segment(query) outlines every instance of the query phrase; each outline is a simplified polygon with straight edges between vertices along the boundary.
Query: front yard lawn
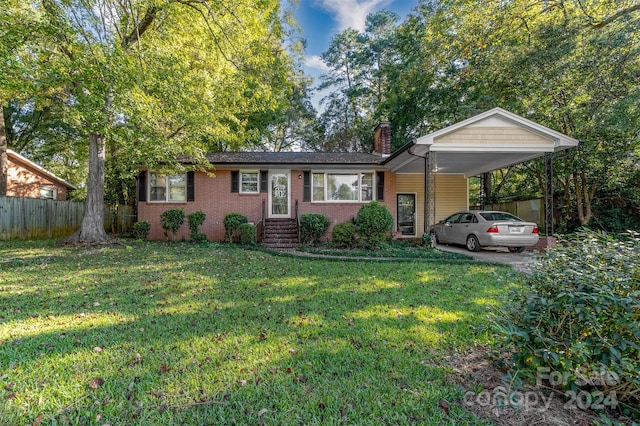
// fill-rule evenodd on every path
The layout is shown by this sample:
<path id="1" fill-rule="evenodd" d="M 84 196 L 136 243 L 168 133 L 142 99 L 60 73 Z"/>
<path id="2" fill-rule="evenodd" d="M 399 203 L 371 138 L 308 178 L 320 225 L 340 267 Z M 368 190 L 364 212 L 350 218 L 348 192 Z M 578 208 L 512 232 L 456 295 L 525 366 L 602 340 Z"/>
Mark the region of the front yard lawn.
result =
<path id="1" fill-rule="evenodd" d="M 451 382 L 446 356 L 467 350 L 476 342 L 487 343 L 491 338 L 484 329 L 487 312 L 508 289 L 510 269 L 494 265 L 440 264 L 431 262 L 377 263 L 282 257 L 225 245 L 196 245 L 185 243 L 127 242 L 128 247 L 86 249 L 56 247 L 52 241 L 4 241 L 0 243 L 0 424 L 163 424 L 413 424 L 485 424 L 455 404 L 465 392 Z"/>

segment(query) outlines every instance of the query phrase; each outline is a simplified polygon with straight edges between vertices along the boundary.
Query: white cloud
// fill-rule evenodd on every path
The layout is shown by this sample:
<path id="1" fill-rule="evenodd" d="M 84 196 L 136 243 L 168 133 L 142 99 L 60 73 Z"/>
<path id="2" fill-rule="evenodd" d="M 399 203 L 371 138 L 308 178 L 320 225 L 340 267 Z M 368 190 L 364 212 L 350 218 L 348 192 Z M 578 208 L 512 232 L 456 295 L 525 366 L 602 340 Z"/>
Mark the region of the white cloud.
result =
<path id="1" fill-rule="evenodd" d="M 307 56 L 305 59 L 305 63 L 306 67 L 316 70 L 318 70 L 323 73 L 327 73 L 330 69 L 325 63 L 320 56 L 316 55 L 311 55 L 313 56 Z"/>
<path id="2" fill-rule="evenodd" d="M 334 18 L 338 25 L 338 30 L 341 31 L 348 28 L 352 28 L 359 31 L 364 31 L 366 16 L 383 8 L 393 2 L 390 0 L 317 0 L 318 5 L 329 12 L 334 14 Z"/>

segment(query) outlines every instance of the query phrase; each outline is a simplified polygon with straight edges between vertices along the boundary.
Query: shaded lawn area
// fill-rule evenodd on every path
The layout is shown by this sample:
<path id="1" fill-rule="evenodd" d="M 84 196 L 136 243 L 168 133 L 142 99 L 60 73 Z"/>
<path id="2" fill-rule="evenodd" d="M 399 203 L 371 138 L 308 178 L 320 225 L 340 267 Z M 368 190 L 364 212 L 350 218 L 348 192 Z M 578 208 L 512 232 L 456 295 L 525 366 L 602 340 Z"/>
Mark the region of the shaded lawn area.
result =
<path id="1" fill-rule="evenodd" d="M 484 328 L 487 313 L 511 283 L 509 268 L 494 265 L 339 261 L 282 257 L 216 244 L 200 246 L 186 243 L 128 242 L 128 248 L 61 248 L 48 241 L 0 241 L 0 424 L 30 424 L 41 419 L 42 424 L 373 424 L 487 424 L 456 406 L 464 391 L 451 382 L 445 356 L 491 340 Z M 451 405 L 448 413 L 439 404 L 446 399 Z"/>

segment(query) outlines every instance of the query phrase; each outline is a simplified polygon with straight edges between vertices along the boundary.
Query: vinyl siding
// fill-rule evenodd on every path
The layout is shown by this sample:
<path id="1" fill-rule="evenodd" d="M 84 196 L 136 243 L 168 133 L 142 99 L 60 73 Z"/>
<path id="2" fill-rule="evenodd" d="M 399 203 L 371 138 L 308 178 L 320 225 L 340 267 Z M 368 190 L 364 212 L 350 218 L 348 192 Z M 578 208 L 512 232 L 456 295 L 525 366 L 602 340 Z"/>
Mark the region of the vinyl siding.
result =
<path id="1" fill-rule="evenodd" d="M 554 142 L 537 134 L 518 127 L 466 127 L 449 134 L 445 135 L 434 140 L 434 145 L 445 144 L 486 145 L 500 145 L 509 146 L 528 145 L 553 146 Z"/>
<path id="2" fill-rule="evenodd" d="M 436 222 L 459 210 L 464 210 L 468 208 L 468 182 L 464 175 L 458 174 L 436 174 L 436 209 L 435 220 Z M 416 193 L 417 211 L 417 235 L 421 236 L 424 231 L 424 174 L 396 174 L 396 193 Z"/>

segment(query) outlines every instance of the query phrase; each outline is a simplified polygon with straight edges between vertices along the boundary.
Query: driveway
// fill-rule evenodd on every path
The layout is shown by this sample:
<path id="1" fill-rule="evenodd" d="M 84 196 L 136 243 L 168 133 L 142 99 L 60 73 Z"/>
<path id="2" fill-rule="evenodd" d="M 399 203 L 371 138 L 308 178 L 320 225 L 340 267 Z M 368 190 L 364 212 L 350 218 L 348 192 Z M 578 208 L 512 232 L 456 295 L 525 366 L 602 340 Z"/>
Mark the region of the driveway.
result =
<path id="1" fill-rule="evenodd" d="M 539 257 L 540 253 L 533 251 L 526 251 L 522 253 L 510 253 L 507 248 L 500 248 L 488 247 L 479 252 L 472 252 L 461 246 L 442 244 L 437 244 L 436 248 L 440 250 L 472 256 L 474 260 L 490 263 L 504 264 L 512 266 L 515 271 L 526 273 L 530 272 L 532 263 Z"/>

